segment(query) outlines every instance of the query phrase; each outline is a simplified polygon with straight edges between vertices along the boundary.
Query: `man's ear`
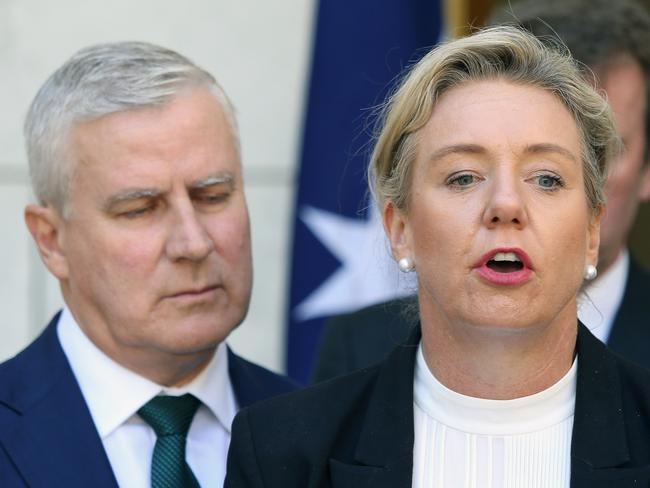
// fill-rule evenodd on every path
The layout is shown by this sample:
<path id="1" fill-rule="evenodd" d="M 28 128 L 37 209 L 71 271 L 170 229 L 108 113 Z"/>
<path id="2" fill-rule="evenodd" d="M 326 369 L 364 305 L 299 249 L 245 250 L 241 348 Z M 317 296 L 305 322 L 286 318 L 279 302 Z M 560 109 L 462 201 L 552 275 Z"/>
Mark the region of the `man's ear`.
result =
<path id="1" fill-rule="evenodd" d="M 413 259 L 411 248 L 410 228 L 408 222 L 406 214 L 399 209 L 397 209 L 392 201 L 388 201 L 384 204 L 383 213 L 383 225 L 391 247 L 392 254 L 396 261 L 406 257 Z"/>
<path id="2" fill-rule="evenodd" d="M 40 255 L 43 262 L 51 273 L 60 280 L 67 279 L 68 275 L 68 263 L 62 246 L 63 228 L 63 220 L 57 211 L 50 206 L 43 206 L 31 204 L 25 208 L 24 216 L 26 225 L 36 244 Z"/>
<path id="3" fill-rule="evenodd" d="M 645 163 L 641 173 L 641 183 L 639 193 L 639 201 L 644 202 L 650 200 L 650 155 Z"/>

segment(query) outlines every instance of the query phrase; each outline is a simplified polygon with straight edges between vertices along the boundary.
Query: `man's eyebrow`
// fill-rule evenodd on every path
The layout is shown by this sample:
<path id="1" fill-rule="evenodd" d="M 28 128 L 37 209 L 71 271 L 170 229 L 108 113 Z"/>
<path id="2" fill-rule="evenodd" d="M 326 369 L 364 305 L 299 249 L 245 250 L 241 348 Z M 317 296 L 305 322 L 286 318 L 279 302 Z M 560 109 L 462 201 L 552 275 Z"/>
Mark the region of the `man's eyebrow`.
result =
<path id="1" fill-rule="evenodd" d="M 549 153 L 557 153 L 574 162 L 578 163 L 578 158 L 569 150 L 560 145 L 552 143 L 540 143 L 525 147 L 525 152 L 530 154 Z"/>
<path id="2" fill-rule="evenodd" d="M 232 186 L 234 179 L 233 175 L 229 173 L 220 173 L 196 180 L 188 186 L 192 189 L 201 189 L 210 187 L 215 185 L 222 184 L 226 183 Z"/>
<path id="3" fill-rule="evenodd" d="M 152 188 L 127 188 L 109 197 L 104 206 L 104 210 L 109 210 L 115 206 L 125 202 L 146 198 L 155 198 L 160 196 L 164 192 L 160 190 Z M 190 184 L 190 189 L 201 189 L 224 183 L 232 185 L 234 178 L 231 173 L 221 173 L 198 179 Z"/>
<path id="4" fill-rule="evenodd" d="M 107 210 L 121 203 L 128 201 L 132 201 L 145 198 L 154 198 L 158 196 L 162 193 L 160 190 L 147 188 L 127 188 L 111 196 L 105 203 L 104 208 Z"/>
<path id="5" fill-rule="evenodd" d="M 456 144 L 452 145 L 448 145 L 436 150 L 430 157 L 430 161 L 434 162 L 447 156 L 453 154 L 484 154 L 488 151 L 482 146 L 474 144 Z"/>

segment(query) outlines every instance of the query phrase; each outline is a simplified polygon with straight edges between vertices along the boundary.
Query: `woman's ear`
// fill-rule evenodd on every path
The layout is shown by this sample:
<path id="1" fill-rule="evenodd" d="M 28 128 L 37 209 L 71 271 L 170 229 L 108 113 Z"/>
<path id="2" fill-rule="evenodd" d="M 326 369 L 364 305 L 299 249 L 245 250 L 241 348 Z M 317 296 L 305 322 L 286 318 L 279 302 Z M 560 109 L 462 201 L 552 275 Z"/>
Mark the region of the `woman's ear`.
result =
<path id="1" fill-rule="evenodd" d="M 49 206 L 32 205 L 27 206 L 24 213 L 25 223 L 37 246 L 38 251 L 44 264 L 53 275 L 60 280 L 67 279 L 68 275 L 68 266 L 62 243 L 64 222 L 56 210 Z"/>
<path id="2" fill-rule="evenodd" d="M 396 207 L 392 201 L 388 201 L 384 204 L 383 213 L 383 221 L 384 229 L 389 240 L 393 256 L 396 261 L 405 257 L 413 258 L 411 251 L 410 227 L 408 221 L 407 214 Z"/>

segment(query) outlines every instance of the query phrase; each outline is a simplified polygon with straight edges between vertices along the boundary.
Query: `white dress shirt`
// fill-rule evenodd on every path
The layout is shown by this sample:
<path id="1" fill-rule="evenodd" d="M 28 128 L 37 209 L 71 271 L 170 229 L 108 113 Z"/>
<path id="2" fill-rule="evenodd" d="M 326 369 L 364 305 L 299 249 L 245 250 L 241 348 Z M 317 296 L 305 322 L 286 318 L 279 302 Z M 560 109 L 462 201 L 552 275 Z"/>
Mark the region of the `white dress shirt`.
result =
<path id="1" fill-rule="evenodd" d="M 237 410 L 234 393 L 228 373 L 228 358 L 225 343 L 219 345 L 212 360 L 194 380 L 180 388 L 170 388 L 159 385 L 118 364 L 96 347 L 81 330 L 69 310 L 64 308 L 58 323 L 58 336 L 85 399 L 118 483 L 123 488 L 149 488 L 152 457 L 156 436 L 152 428 L 137 415 L 137 410 L 158 394 L 178 395 L 191 393 L 202 402 L 194 418 L 187 436 L 186 459 L 201 486 L 206 487 L 222 487 L 225 477 L 226 459 L 230 438 L 231 424 Z"/>
<path id="2" fill-rule="evenodd" d="M 623 299 L 629 271 L 630 259 L 626 248 L 620 254 L 610 268 L 595 281 L 589 284 L 579 297 L 578 304 L 578 317 L 601 342 L 607 342 L 617 313 Z"/>
<path id="3" fill-rule="evenodd" d="M 577 359 L 563 378 L 546 390 L 530 396 L 509 400 L 490 400 L 466 396 L 448 389 L 435 378 L 427 366 L 420 345 L 418 349 L 414 377 L 414 425 L 413 488 L 513 488 L 517 487 L 536 488 L 568 488 L 570 481 L 570 456 L 577 375 Z"/>

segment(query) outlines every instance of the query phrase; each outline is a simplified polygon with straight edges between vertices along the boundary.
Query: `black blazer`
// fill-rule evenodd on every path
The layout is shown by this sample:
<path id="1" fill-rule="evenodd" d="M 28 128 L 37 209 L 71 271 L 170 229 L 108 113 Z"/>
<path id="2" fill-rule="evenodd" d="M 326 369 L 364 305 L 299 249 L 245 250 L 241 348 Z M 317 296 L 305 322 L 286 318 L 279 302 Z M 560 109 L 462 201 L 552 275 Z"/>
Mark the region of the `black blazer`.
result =
<path id="1" fill-rule="evenodd" d="M 316 357 L 311 382 L 321 381 L 369 366 L 384 359 L 395 346 L 402 343 L 408 337 L 410 312 L 409 308 L 417 307 L 417 296 L 394 300 L 367 307 L 358 311 L 333 317 L 326 322 Z M 611 349 L 628 358 L 650 369 L 650 274 L 631 259 L 624 296 L 616 316 L 607 342 Z"/>
<path id="2" fill-rule="evenodd" d="M 117 483 L 86 403 L 58 339 L 56 330 L 57 316 L 50 323 L 41 336 L 15 357 L 0 365 L 0 487 L 67 487 L 117 488 Z M 295 389 L 288 380 L 243 359 L 228 350 L 229 374 L 238 404 L 243 407 L 270 396 Z"/>
<path id="3" fill-rule="evenodd" d="M 421 332 L 416 328 L 405 345 L 397 347 L 384 362 L 376 366 L 318 384 L 307 389 L 265 401 L 239 413 L 234 421 L 225 488 L 411 488 L 414 434 L 413 405 L 413 378 L 415 355 Z M 583 326 L 579 325 L 577 344 L 578 362 L 576 401 L 571 452 L 571 488 L 650 487 L 650 372 L 621 358 L 609 350 Z"/>

